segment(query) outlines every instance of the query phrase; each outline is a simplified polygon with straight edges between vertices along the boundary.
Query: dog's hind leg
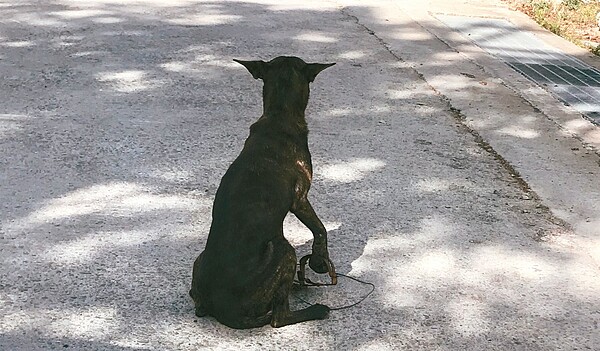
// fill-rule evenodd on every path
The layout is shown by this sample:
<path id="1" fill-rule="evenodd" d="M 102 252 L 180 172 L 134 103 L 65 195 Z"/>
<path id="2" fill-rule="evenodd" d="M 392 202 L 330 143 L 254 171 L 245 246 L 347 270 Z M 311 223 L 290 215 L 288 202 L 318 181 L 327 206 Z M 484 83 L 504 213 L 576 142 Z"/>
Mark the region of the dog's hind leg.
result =
<path id="1" fill-rule="evenodd" d="M 274 327 L 280 327 L 310 320 L 323 319 L 327 317 L 330 309 L 324 305 L 316 304 L 304 309 L 296 311 L 290 311 L 289 304 L 289 294 L 292 288 L 296 265 L 296 257 L 292 247 L 290 247 L 290 254 L 285 255 L 279 266 L 280 274 L 281 279 L 277 288 L 274 293 L 272 304 L 272 314 L 271 325 Z"/>
<path id="2" fill-rule="evenodd" d="M 311 320 L 325 319 L 329 315 L 330 308 L 321 304 L 315 304 L 305 309 L 294 311 L 289 311 L 289 303 L 286 296 L 285 302 L 278 306 L 274 306 L 274 310 L 271 322 L 271 326 L 276 328 Z"/>

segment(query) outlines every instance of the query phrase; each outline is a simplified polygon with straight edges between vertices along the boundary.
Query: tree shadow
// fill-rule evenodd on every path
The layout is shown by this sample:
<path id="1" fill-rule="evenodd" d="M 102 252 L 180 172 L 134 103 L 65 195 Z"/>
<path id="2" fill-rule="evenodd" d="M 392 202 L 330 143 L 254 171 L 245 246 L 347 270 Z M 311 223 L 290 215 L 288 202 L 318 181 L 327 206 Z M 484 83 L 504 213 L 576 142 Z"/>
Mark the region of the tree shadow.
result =
<path id="1" fill-rule="evenodd" d="M 549 233 L 560 230 L 537 200 L 528 197 L 527 189 L 455 119 L 448 106 L 423 79 L 345 12 L 330 4 L 290 6 L 244 2 L 199 2 L 183 0 L 166 6 L 154 1 L 121 4 L 107 0 L 74 5 L 58 1 L 1 6 L 1 32 L 0 75 L 5 77 L 0 125 L 1 213 L 0 249 L 3 265 L 0 292 L 0 346 L 12 349 L 53 349 L 67 345 L 79 349 L 196 349 L 200 347 L 225 349 L 286 347 L 295 349 L 440 348 L 461 349 L 477 344 L 500 348 L 544 349 L 590 342 L 591 330 L 577 331 L 555 326 L 586 324 L 585 320 L 597 320 L 598 299 L 589 296 L 596 286 L 583 276 L 571 276 L 579 261 L 566 248 L 544 242 Z M 331 254 L 339 271 L 373 282 L 377 286 L 374 296 L 352 310 L 333 312 L 330 319 L 273 330 L 269 327 L 246 331 L 230 330 L 210 318 L 196 319 L 188 293 L 192 262 L 205 244 L 213 197 L 222 174 L 241 148 L 250 124 L 261 114 L 260 84 L 230 59 L 268 59 L 282 54 L 299 56 L 314 62 L 339 62 L 313 84 L 308 115 L 315 176 L 310 198 L 318 214 L 330 231 Z M 302 292 L 303 299 L 338 306 L 358 299 L 365 287 L 341 278 L 339 286 Z M 286 234 L 301 255 L 309 251 L 310 233 L 291 218 L 286 223 Z M 541 337 L 538 332 L 549 329 L 567 332 L 558 337 Z M 434 39 L 411 40 L 410 45 L 434 46 Z M 464 78 L 473 96 L 483 87 Z M 548 293 L 560 289 L 560 297 Z"/>

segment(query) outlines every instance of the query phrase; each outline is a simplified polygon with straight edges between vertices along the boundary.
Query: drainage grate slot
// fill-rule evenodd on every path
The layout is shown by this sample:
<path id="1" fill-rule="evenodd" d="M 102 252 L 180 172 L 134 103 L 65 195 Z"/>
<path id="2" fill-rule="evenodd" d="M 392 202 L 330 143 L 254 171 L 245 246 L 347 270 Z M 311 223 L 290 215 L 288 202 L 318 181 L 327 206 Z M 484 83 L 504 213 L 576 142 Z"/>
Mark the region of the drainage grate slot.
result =
<path id="1" fill-rule="evenodd" d="M 449 27 L 459 32 L 471 40 L 477 45 L 493 55 L 501 59 L 519 73 L 553 93 L 566 104 L 571 106 L 592 120 L 595 124 L 600 124 L 600 71 L 573 56 L 564 53 L 548 45 L 530 33 L 520 30 L 508 21 L 500 19 L 492 19 L 445 15 L 437 15 L 437 18 Z"/>

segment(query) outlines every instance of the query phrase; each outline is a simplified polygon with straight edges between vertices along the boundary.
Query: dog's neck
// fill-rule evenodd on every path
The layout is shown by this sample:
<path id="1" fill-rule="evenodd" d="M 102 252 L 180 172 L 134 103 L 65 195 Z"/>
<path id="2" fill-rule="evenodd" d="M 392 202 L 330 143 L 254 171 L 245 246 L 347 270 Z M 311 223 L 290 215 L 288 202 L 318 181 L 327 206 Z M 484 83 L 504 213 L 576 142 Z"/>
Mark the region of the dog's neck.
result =
<path id="1" fill-rule="evenodd" d="M 291 125 L 298 125 L 306 128 L 305 111 L 308 101 L 308 90 L 306 93 L 298 92 L 283 86 L 271 86 L 265 85 L 263 88 L 263 117 L 268 118 L 277 119 L 284 123 Z"/>

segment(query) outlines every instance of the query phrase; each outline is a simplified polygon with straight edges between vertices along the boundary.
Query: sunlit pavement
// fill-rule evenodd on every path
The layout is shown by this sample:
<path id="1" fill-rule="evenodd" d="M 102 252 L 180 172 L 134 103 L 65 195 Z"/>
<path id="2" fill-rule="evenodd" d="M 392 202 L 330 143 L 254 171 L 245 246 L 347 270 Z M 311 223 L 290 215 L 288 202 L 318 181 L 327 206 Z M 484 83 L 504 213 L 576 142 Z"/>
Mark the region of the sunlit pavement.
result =
<path id="1" fill-rule="evenodd" d="M 524 17 L 491 0 L 454 2 L 420 1 L 293 2 L 281 1 L 160 1 L 64 0 L 42 2 L 0 1 L 0 263 L 0 350 L 196 350 L 200 349 L 499 350 L 595 349 L 600 343 L 600 195 L 598 186 L 600 133 L 587 119 L 439 20 L 441 14 L 505 19 L 557 48 L 594 66 L 598 62 L 561 40 L 538 30 Z M 330 251 L 338 271 L 376 284 L 375 293 L 355 308 L 332 312 L 330 318 L 276 329 L 232 330 L 209 318 L 195 318 L 188 292 L 193 261 L 205 244 L 213 197 L 222 174 L 242 147 L 250 124 L 261 115 L 261 84 L 231 59 L 269 59 L 281 54 L 299 56 L 310 62 L 337 62 L 314 81 L 307 113 L 315 174 L 310 199 L 330 234 Z M 342 278 L 338 286 L 295 292 L 303 299 L 335 307 L 358 301 L 370 288 Z M 295 218 L 288 218 L 284 232 L 301 257 L 310 250 L 311 234 Z M 304 306 L 294 295 L 290 298 L 294 309 Z"/>

